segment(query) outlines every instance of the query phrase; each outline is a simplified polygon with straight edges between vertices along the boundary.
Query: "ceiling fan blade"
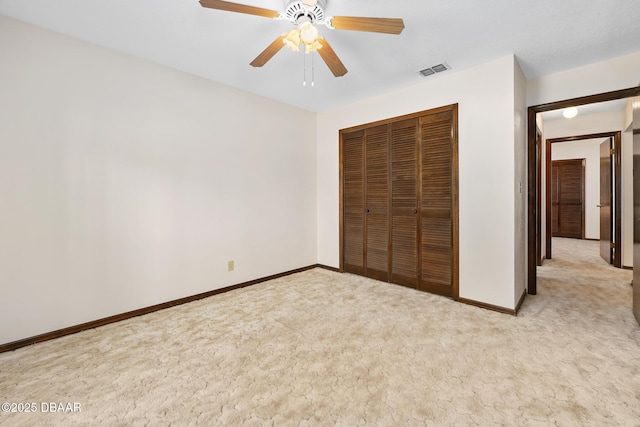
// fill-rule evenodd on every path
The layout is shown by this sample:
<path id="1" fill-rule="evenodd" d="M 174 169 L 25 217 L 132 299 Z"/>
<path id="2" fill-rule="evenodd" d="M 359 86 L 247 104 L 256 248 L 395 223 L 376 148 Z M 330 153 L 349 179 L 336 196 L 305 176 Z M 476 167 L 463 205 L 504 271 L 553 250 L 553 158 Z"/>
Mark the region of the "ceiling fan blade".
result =
<path id="1" fill-rule="evenodd" d="M 200 3 L 203 7 L 227 11 L 260 16 L 270 18 L 276 18 L 280 15 L 279 12 L 267 9 L 241 4 L 218 0 L 200 0 Z"/>
<path id="2" fill-rule="evenodd" d="M 318 53 L 334 75 L 335 77 L 339 77 L 344 75 L 348 72 L 346 68 L 329 44 L 324 38 L 320 38 L 319 41 L 322 46 L 321 48 L 317 50 Z"/>
<path id="3" fill-rule="evenodd" d="M 284 44 L 282 40 L 282 36 L 278 36 L 273 42 L 252 61 L 250 65 L 254 67 L 261 67 L 267 63 L 270 59 L 284 47 Z"/>
<path id="4" fill-rule="evenodd" d="M 404 23 L 402 19 L 398 18 L 375 18 L 359 17 L 337 16 L 332 18 L 330 24 L 334 29 L 360 31 L 393 34 L 400 34 L 404 28 Z"/>

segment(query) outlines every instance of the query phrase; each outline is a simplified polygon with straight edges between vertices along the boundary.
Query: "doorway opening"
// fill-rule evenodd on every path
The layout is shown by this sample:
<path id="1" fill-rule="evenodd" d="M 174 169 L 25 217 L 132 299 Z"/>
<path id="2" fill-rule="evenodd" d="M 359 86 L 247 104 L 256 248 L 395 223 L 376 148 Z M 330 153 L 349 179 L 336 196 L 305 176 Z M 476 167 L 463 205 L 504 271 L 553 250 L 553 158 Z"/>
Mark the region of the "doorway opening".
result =
<path id="1" fill-rule="evenodd" d="M 579 106 L 640 96 L 640 86 L 626 89 L 571 99 L 533 106 L 528 108 L 527 144 L 527 173 L 528 207 L 527 246 L 527 258 L 528 294 L 537 294 L 537 266 L 539 262 L 536 255 L 537 249 L 541 236 L 541 227 L 538 227 L 538 216 L 540 212 L 538 207 L 539 191 L 537 184 L 538 176 L 536 152 L 537 148 L 536 139 L 537 134 L 536 117 L 538 113 Z"/>
<path id="2" fill-rule="evenodd" d="M 620 131 L 607 132 L 546 139 L 546 210 L 545 259 L 552 259 L 552 253 L 552 193 L 551 185 L 552 177 L 552 147 L 557 143 L 595 140 L 599 145 L 602 140 L 607 140 L 601 144 L 606 146 L 607 157 L 609 166 L 606 174 L 603 173 L 602 156 L 600 160 L 600 196 L 598 205 L 600 222 L 600 231 L 597 240 L 602 241 L 601 257 L 618 268 L 622 267 L 621 247 L 622 243 L 622 178 L 621 169 L 622 157 L 621 153 L 622 137 Z"/>

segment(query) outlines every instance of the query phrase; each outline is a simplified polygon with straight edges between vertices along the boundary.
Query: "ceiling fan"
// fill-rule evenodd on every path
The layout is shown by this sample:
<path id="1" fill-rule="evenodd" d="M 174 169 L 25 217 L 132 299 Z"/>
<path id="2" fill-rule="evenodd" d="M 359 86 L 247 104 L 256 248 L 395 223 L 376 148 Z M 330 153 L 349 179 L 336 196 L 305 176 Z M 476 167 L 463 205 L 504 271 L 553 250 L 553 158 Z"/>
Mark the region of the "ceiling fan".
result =
<path id="1" fill-rule="evenodd" d="M 284 35 L 279 36 L 249 64 L 255 67 L 262 67 L 277 53 L 286 45 L 294 51 L 298 51 L 302 43 L 307 53 L 316 51 L 327 65 L 336 78 L 347 74 L 347 69 L 325 39 L 319 35 L 317 24 L 323 24 L 332 29 L 372 32 L 391 34 L 400 34 L 404 28 L 403 20 L 398 18 L 378 18 L 345 16 L 327 17 L 324 11 L 326 4 L 326 0 L 289 0 L 286 6 L 285 11 L 281 13 L 273 10 L 220 0 L 200 0 L 200 4 L 206 8 L 247 14 L 276 19 L 286 19 L 296 27 Z"/>

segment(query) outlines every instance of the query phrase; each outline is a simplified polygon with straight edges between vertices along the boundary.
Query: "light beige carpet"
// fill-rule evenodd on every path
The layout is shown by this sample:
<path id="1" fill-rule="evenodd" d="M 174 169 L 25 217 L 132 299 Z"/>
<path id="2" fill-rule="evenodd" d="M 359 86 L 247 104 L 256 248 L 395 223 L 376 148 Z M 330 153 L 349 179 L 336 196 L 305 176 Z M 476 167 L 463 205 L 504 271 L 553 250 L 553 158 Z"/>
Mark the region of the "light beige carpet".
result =
<path id="1" fill-rule="evenodd" d="M 526 426 L 640 426 L 640 329 L 631 312 L 631 272 L 612 268 L 597 257 L 597 243 L 554 238 L 555 259 L 539 269 L 539 295 L 528 297 L 518 317 L 496 313 L 420 292 L 355 276 L 317 269 L 0 355 L 0 401 L 10 402 L 78 402 L 81 413 L 0 413 L 0 426 L 77 425 L 138 426 L 192 425 L 213 426 L 450 426 L 483 425 Z"/>

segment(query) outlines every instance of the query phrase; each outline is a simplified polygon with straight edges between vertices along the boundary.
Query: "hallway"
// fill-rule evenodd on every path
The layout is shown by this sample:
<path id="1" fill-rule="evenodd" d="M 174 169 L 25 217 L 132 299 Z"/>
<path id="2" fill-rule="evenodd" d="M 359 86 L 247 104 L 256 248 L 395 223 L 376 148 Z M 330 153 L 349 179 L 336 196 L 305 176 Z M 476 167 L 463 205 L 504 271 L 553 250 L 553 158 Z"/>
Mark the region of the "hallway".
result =
<path id="1" fill-rule="evenodd" d="M 528 296 L 519 315 L 523 317 L 542 314 L 546 311 L 558 317 L 560 324 L 567 322 L 575 327 L 579 324 L 588 330 L 598 330 L 604 334 L 623 334 L 633 338 L 640 344 L 640 329 L 632 313 L 632 286 L 630 286 L 633 274 L 632 270 L 619 269 L 607 264 L 599 255 L 599 242 L 557 237 L 552 240 L 554 259 L 544 261 L 544 265 L 538 268 L 538 295 Z"/>

